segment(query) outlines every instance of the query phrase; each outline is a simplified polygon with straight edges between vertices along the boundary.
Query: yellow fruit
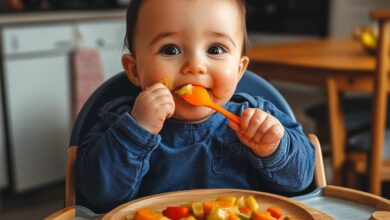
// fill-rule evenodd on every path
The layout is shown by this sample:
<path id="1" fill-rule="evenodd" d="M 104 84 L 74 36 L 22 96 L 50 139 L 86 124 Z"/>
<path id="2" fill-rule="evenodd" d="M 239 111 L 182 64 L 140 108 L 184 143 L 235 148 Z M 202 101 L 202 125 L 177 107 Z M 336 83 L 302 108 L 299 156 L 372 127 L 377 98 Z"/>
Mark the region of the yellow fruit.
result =
<path id="1" fill-rule="evenodd" d="M 369 48 L 370 49 L 375 49 L 377 46 L 377 40 L 375 34 L 370 31 L 363 31 L 361 34 L 361 41 L 365 47 Z"/>
<path id="2" fill-rule="evenodd" d="M 247 207 L 249 207 L 253 213 L 256 213 L 258 211 L 259 207 L 259 205 L 254 197 L 255 196 L 250 195 L 252 196 L 247 197 L 246 202 Z"/>
<path id="3" fill-rule="evenodd" d="M 244 196 L 242 196 L 236 201 L 236 205 L 241 208 L 242 207 L 246 206 L 245 205 L 245 200 Z"/>
<path id="4" fill-rule="evenodd" d="M 195 202 L 193 203 L 192 204 L 192 211 L 194 215 L 196 218 L 200 218 L 200 219 L 204 217 L 204 215 L 203 204 L 200 202 Z"/>
<path id="5" fill-rule="evenodd" d="M 164 80 L 159 81 L 170 90 L 172 90 L 172 82 L 171 81 L 167 79 L 162 79 Z"/>
<path id="6" fill-rule="evenodd" d="M 215 200 L 220 201 L 231 201 L 234 205 L 236 202 L 237 198 L 232 196 L 220 196 Z"/>

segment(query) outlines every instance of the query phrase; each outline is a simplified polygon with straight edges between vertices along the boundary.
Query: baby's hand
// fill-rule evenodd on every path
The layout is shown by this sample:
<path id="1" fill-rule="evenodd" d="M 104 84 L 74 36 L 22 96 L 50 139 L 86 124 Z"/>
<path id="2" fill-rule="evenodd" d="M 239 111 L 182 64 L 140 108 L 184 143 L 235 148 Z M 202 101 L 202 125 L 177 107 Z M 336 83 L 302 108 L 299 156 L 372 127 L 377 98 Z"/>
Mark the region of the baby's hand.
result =
<path id="1" fill-rule="evenodd" d="M 145 129 L 154 134 L 158 134 L 162 128 L 165 120 L 173 115 L 175 109 L 175 105 L 172 94 L 168 88 L 161 83 L 156 83 L 139 94 L 135 101 L 131 114 L 134 119 Z"/>
<path id="2" fill-rule="evenodd" d="M 241 117 L 241 121 L 240 125 L 230 120 L 229 121 L 229 126 L 234 130 L 241 142 L 250 148 L 257 156 L 262 157 L 266 157 L 270 155 L 275 152 L 284 134 L 284 128 L 278 119 L 260 109 L 256 108 L 247 108 L 242 112 Z"/>

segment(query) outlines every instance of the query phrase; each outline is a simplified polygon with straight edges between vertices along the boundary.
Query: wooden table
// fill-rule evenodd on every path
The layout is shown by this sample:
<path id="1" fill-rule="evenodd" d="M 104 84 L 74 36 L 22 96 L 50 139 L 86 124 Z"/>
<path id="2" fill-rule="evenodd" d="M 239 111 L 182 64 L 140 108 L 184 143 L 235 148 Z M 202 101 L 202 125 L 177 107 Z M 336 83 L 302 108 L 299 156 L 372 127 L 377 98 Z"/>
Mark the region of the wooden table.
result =
<path id="1" fill-rule="evenodd" d="M 345 156 L 344 149 L 346 141 L 346 133 L 342 108 L 340 104 L 339 95 L 341 92 L 354 91 L 372 91 L 375 68 L 375 57 L 367 54 L 364 50 L 359 42 L 351 39 L 322 39 L 316 40 L 294 43 L 263 46 L 251 46 L 248 53 L 251 60 L 250 68 L 264 77 L 268 79 L 286 81 L 326 87 L 327 95 L 331 145 L 333 154 L 332 163 L 334 173 L 333 176 L 333 184 L 340 186 L 341 182 L 342 168 L 345 161 Z"/>

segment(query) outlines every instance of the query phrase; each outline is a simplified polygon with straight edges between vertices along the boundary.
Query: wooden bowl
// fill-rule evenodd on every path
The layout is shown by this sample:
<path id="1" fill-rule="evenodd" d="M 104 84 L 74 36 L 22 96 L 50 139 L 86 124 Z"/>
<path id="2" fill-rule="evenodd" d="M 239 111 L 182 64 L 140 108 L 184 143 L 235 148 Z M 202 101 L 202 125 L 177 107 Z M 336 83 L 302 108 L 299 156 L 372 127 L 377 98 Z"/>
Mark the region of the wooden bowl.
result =
<path id="1" fill-rule="evenodd" d="M 189 190 L 166 193 L 164 193 L 146 197 L 131 201 L 119 206 L 106 214 L 103 218 L 103 220 L 121 220 L 126 219 L 127 215 L 131 219 L 133 219 L 135 213 L 139 208 L 147 207 L 158 211 L 162 211 L 168 206 L 178 205 L 189 202 L 202 202 L 215 200 L 219 196 L 234 196 L 236 197 L 253 195 L 259 204 L 259 210 L 264 211 L 270 206 L 275 206 L 281 209 L 283 216 L 292 216 L 298 219 L 305 220 L 334 219 L 329 216 L 321 212 L 296 201 L 285 197 L 273 194 L 261 192 L 235 189 L 200 189 L 198 190 Z"/>

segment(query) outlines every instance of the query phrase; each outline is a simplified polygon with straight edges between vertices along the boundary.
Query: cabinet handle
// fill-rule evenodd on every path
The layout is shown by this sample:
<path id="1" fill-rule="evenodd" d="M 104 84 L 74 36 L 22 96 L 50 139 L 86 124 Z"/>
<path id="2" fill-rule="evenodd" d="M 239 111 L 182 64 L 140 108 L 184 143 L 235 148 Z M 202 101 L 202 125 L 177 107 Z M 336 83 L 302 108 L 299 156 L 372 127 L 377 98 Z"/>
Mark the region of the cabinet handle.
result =
<path id="1" fill-rule="evenodd" d="M 14 51 L 17 51 L 19 48 L 19 42 L 17 37 L 13 36 L 11 40 L 11 46 Z"/>
<path id="2" fill-rule="evenodd" d="M 104 47 L 105 45 L 105 40 L 100 38 L 96 40 L 98 41 L 96 42 L 98 47 Z"/>

